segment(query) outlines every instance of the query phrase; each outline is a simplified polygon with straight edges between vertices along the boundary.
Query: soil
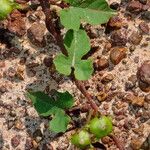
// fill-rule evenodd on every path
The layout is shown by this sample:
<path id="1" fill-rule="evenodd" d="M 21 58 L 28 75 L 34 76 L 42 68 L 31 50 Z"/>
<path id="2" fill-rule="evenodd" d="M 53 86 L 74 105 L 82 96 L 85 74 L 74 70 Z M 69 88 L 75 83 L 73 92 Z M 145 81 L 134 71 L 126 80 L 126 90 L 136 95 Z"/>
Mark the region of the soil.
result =
<path id="1" fill-rule="evenodd" d="M 53 89 L 61 91 L 69 91 L 75 98 L 75 106 L 81 106 L 88 103 L 86 99 L 69 78 L 59 74 L 55 69 L 52 60 L 60 51 L 60 47 L 54 43 L 50 34 L 45 27 L 45 17 L 40 6 L 33 10 L 29 10 L 25 12 L 14 11 L 8 19 L 0 22 L 0 150 L 32 150 L 36 149 L 45 150 L 77 150 L 70 142 L 70 135 L 77 131 L 75 130 L 82 126 L 86 121 L 88 114 L 87 112 L 80 112 L 77 114 L 71 114 L 72 120 L 77 127 L 74 130 L 74 125 L 70 124 L 66 133 L 57 135 L 48 130 L 48 118 L 39 117 L 32 104 L 26 96 L 27 90 L 39 91 L 43 91 L 50 94 Z M 108 24 L 95 26 L 91 26 L 84 23 L 83 25 L 91 39 L 92 53 L 89 57 L 93 58 L 95 71 L 90 79 L 83 83 L 87 91 L 91 94 L 93 99 L 99 107 L 99 112 L 103 115 L 108 115 L 112 117 L 114 127 L 113 132 L 118 141 L 122 143 L 125 150 L 150 150 L 150 60 L 150 31 L 149 33 L 150 24 L 150 0 L 144 0 L 135 1 L 131 0 L 109 0 L 108 2 L 112 8 L 117 10 L 118 14 L 110 20 Z M 105 146 L 107 150 L 118 150 L 116 142 L 111 137 L 107 136 L 99 141 Z M 66 32 L 62 29 L 62 33 Z"/>

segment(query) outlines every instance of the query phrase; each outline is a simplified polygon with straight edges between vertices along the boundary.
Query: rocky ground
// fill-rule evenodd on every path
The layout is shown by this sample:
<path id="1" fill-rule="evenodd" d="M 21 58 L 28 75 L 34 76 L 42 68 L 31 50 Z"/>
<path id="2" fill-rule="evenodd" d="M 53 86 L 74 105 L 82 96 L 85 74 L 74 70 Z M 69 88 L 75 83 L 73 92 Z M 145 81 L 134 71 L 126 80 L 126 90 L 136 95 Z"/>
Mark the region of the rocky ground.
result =
<path id="1" fill-rule="evenodd" d="M 112 8 L 118 10 L 118 15 L 112 18 L 107 25 L 97 26 L 84 25 L 87 32 L 91 39 L 92 51 L 92 57 L 94 61 L 94 66 L 95 70 L 90 80 L 84 82 L 86 89 L 90 93 L 97 104 L 102 115 L 110 115 L 113 119 L 114 129 L 114 133 L 118 139 L 122 142 L 126 150 L 150 150 L 150 60 L 150 0 L 111 0 L 108 1 Z M 60 135 L 56 135 L 48 130 L 48 119 L 39 117 L 32 105 L 29 99 L 26 98 L 26 92 L 31 89 L 35 91 L 44 91 L 49 94 L 53 88 L 62 91 L 68 91 L 74 95 L 76 100 L 76 105 L 86 104 L 86 99 L 69 79 L 57 73 L 54 68 L 52 61 L 55 56 L 60 50 L 58 46 L 52 42 L 51 36 L 46 29 L 44 20 L 45 18 L 40 6 L 35 10 L 30 10 L 26 13 L 22 13 L 15 11 L 11 14 L 11 18 L 7 21 L 0 22 L 0 149 L 5 150 L 32 150 L 36 149 L 45 150 L 72 150 L 77 149 L 72 146 L 69 140 L 70 136 L 75 130 L 68 131 L 64 134 Z M 108 150 L 117 150 L 116 143 L 110 137 L 106 137 L 100 140 Z M 72 116 L 73 121 L 80 126 L 84 123 L 87 112 Z"/>

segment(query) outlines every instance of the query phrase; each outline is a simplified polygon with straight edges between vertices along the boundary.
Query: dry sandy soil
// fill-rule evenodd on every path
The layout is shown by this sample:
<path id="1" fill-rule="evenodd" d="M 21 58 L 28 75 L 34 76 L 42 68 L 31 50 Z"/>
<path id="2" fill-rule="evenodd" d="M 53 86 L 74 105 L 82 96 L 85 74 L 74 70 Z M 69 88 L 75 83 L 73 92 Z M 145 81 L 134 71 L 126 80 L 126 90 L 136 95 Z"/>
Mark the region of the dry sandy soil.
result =
<path id="1" fill-rule="evenodd" d="M 137 73 L 138 69 L 145 61 L 150 60 L 150 36 L 148 28 L 150 28 L 150 12 L 149 15 L 149 20 L 141 17 L 145 11 L 141 9 L 138 13 L 127 11 L 126 8 L 129 4 L 128 0 L 118 7 L 118 17 L 108 24 L 110 25 L 97 26 L 92 27 L 88 25 L 85 27 L 91 38 L 91 45 L 96 51 L 91 57 L 93 58 L 96 68 L 91 78 L 84 85 L 99 107 L 99 110 L 102 115 L 109 115 L 113 118 L 114 130 L 114 135 L 123 143 L 125 150 L 146 150 L 150 149 L 150 119 L 150 92 L 145 92 L 139 87 Z M 75 96 L 76 105 L 80 105 L 87 102 L 74 83 L 70 79 L 59 74 L 55 71 L 53 65 L 47 66 L 47 64 L 43 63 L 45 57 L 53 58 L 60 50 L 58 46 L 51 42 L 50 36 L 47 30 L 44 30 L 44 35 L 46 38 L 46 46 L 41 48 L 32 44 L 26 33 L 20 37 L 12 35 L 8 35 L 12 37 L 8 40 L 13 48 L 7 47 L 7 43 L 0 41 L 0 150 L 32 150 L 36 149 L 45 150 L 72 150 L 76 149 L 69 141 L 70 135 L 76 131 L 74 130 L 69 131 L 61 135 L 57 135 L 48 130 L 47 125 L 49 120 L 46 118 L 39 117 L 30 101 L 25 95 L 27 90 L 42 91 L 49 93 L 53 89 L 57 89 L 60 91 L 68 91 Z M 26 30 L 27 30 L 36 22 L 43 25 L 45 17 L 39 6 L 36 11 L 28 11 L 23 18 L 25 22 Z M 108 150 L 116 150 L 118 149 L 115 142 L 109 137 L 105 137 L 101 141 Z M 72 118 L 74 122 L 78 122 L 79 126 L 83 124 L 88 113 L 81 113 L 78 115 L 74 115 Z M 115 2 L 121 4 L 121 0 L 110 0 L 109 3 Z M 145 25 L 141 30 L 140 28 L 141 21 Z M 111 59 L 115 61 L 120 61 L 115 65 Z M 144 147 L 142 143 L 149 145 Z M 110 58 L 113 52 L 114 54 L 110 60 Z M 71 128 L 70 124 L 67 128 Z M 111 51 L 114 47 L 114 52 Z M 106 35 L 106 29 L 108 30 Z M 120 54 L 120 49 L 122 50 Z"/>

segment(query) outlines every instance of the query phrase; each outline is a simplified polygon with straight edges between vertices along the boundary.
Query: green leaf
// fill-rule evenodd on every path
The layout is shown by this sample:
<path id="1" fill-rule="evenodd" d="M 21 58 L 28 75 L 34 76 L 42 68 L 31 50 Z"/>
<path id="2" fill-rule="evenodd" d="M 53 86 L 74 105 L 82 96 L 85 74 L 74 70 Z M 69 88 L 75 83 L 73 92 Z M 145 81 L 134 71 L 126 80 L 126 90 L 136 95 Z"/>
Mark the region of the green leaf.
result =
<path id="1" fill-rule="evenodd" d="M 19 5 L 13 1 L 9 0 L 0 0 L 0 20 L 2 20 L 6 18 L 8 14 L 9 14 L 15 9 L 19 7 Z"/>
<path id="2" fill-rule="evenodd" d="M 111 9 L 108 4 L 106 0 L 63 0 L 66 1 L 68 4 L 69 2 L 71 6 L 83 8 L 89 8 L 94 9 L 107 10 L 108 11 L 109 10 L 114 12 L 115 11 Z"/>
<path id="3" fill-rule="evenodd" d="M 55 91 L 54 95 L 51 97 L 50 97 L 46 94 L 42 92 L 28 92 L 27 95 L 31 100 L 35 108 L 39 115 L 44 116 L 54 115 L 53 116 L 53 118 L 51 122 L 50 123 L 50 129 L 56 133 L 63 132 L 67 129 L 67 126 L 70 120 L 69 116 L 66 115 L 64 111 L 65 110 L 71 108 L 73 106 L 74 102 L 72 95 L 67 92 L 62 93 L 60 92 Z"/>
<path id="4" fill-rule="evenodd" d="M 102 24 L 108 22 L 108 21 L 115 13 L 114 11 L 110 9 L 110 8 L 105 0 L 94 0 L 72 1 L 73 0 L 69 1 L 69 0 L 67 1 L 72 4 L 75 7 L 66 8 L 68 9 L 63 9 L 60 13 L 60 17 L 62 25 L 63 25 L 68 29 L 78 30 L 80 27 L 81 20 L 82 21 L 84 21 L 90 24 L 95 25 Z"/>
<path id="5" fill-rule="evenodd" d="M 90 42 L 88 37 L 85 31 L 80 29 L 81 30 L 76 31 L 72 30 L 69 30 L 66 34 L 64 41 L 64 43 L 68 53 L 68 57 L 62 54 L 59 55 L 55 57 L 54 62 L 56 69 L 61 73 L 65 75 L 70 75 L 72 67 L 73 69 L 74 67 L 75 72 L 74 70 L 75 77 L 79 80 L 86 80 L 90 77 L 93 72 L 93 67 L 92 60 L 88 59 L 89 60 L 82 60 L 82 58 L 90 49 Z"/>
<path id="6" fill-rule="evenodd" d="M 56 133 L 63 132 L 65 132 L 67 130 L 67 126 L 70 121 L 70 117 L 67 115 L 66 115 L 64 111 L 60 109 L 61 110 L 58 109 L 53 119 L 49 122 L 49 126 L 50 130 Z"/>
<path id="7" fill-rule="evenodd" d="M 93 65 L 92 60 L 88 59 L 90 60 L 82 60 L 77 63 L 75 68 L 76 68 L 74 72 L 75 75 L 77 79 L 81 80 L 85 80 L 89 79 L 91 75 L 93 72 Z"/>
<path id="8" fill-rule="evenodd" d="M 74 105 L 74 101 L 73 97 L 69 92 L 65 92 L 63 93 L 55 91 L 54 96 L 55 96 L 55 100 L 53 105 L 55 105 L 55 106 L 65 110 L 70 108 Z"/>
<path id="9" fill-rule="evenodd" d="M 74 102 L 73 98 L 71 94 L 68 93 L 70 92 L 63 92 L 65 93 L 57 92 L 56 90 L 55 95 L 55 99 L 54 97 L 50 97 L 46 94 L 42 92 L 38 91 L 40 92 L 28 92 L 27 95 L 31 100 L 33 103 L 33 104 L 39 115 L 44 116 L 48 116 L 52 114 L 56 111 L 57 111 L 57 108 L 66 109 L 68 109 L 72 107 L 74 103 Z"/>
<path id="10" fill-rule="evenodd" d="M 55 105 L 53 105 L 54 101 L 53 99 L 44 93 L 39 91 L 40 92 L 28 92 L 27 95 L 31 100 L 35 108 L 39 115 L 44 116 L 48 116 L 52 114 L 54 109 L 55 109 Z"/>

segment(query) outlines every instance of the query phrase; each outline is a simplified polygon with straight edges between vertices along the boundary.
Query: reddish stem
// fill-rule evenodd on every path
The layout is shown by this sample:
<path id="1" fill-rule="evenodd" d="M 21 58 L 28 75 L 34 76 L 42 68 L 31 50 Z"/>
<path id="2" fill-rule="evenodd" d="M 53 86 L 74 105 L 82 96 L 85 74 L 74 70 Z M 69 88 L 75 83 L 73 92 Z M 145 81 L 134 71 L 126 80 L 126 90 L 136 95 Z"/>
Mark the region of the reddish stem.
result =
<path id="1" fill-rule="evenodd" d="M 40 0 L 40 4 L 42 7 L 44 13 L 46 17 L 45 24 L 46 22 L 46 26 L 48 30 L 52 35 L 57 43 L 61 49 L 62 53 L 65 55 L 67 55 L 67 52 L 63 44 L 63 39 L 60 34 L 60 33 L 57 32 L 53 21 L 52 20 L 52 15 L 50 9 L 50 5 L 48 0 Z"/>
<path id="2" fill-rule="evenodd" d="M 74 79 L 75 83 L 77 87 L 81 92 L 87 99 L 89 103 L 93 109 L 94 110 L 94 114 L 96 114 L 98 111 L 98 107 L 94 101 L 93 100 L 90 94 L 88 93 L 83 84 L 81 81 Z"/>

